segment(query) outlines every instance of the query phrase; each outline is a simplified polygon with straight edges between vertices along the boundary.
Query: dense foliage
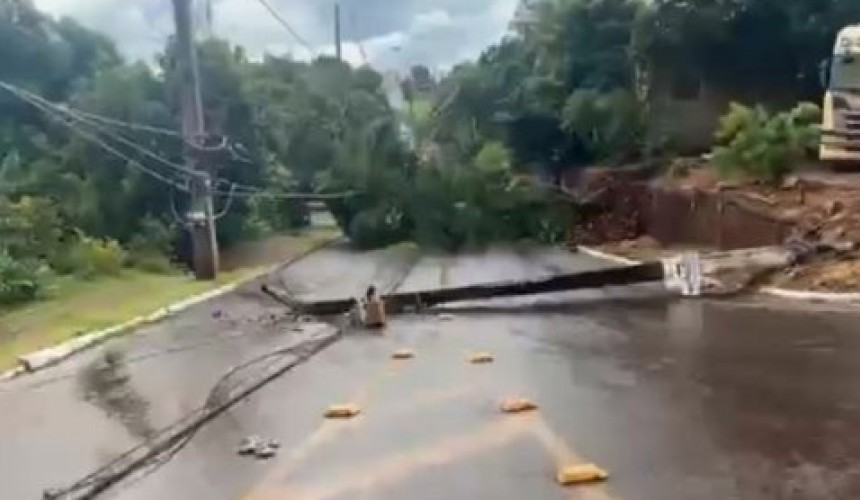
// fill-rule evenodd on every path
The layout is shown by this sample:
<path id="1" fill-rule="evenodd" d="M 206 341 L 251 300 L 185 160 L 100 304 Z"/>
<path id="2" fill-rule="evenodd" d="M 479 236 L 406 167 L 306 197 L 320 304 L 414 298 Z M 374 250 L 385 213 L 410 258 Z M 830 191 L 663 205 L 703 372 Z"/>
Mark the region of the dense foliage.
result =
<path id="1" fill-rule="evenodd" d="M 124 63 L 111 41 L 67 19 L 55 20 L 37 11 L 29 0 L 0 0 L 0 80 L 72 109 L 146 126 L 132 128 L 68 117 L 61 112 L 40 110 L 5 90 L 0 90 L 0 241 L 4 286 L 0 294 L 0 304 L 36 295 L 51 272 L 89 277 L 115 273 L 123 266 L 132 265 L 150 271 L 168 272 L 187 252 L 187 241 L 180 221 L 188 206 L 188 175 L 182 171 L 184 143 L 179 135 L 158 131 L 179 131 L 178 74 L 174 46 L 171 42 L 157 59 L 157 68 L 143 63 Z M 218 236 L 222 245 L 307 223 L 304 204 L 277 196 L 284 193 L 324 191 L 323 172 L 345 159 L 378 168 L 401 169 L 407 162 L 408 150 L 401 144 L 397 120 L 382 91 L 382 77 L 368 68 L 354 69 L 343 63 L 324 57 L 307 64 L 287 57 L 268 57 L 261 61 L 250 61 L 241 49 L 216 39 L 200 43 L 199 53 L 207 127 L 213 134 L 228 138 L 227 148 L 210 158 L 218 167 L 216 210 L 225 212 L 218 222 Z M 234 183 L 265 190 L 266 196 L 250 194 L 249 188 L 234 189 Z M 91 141 L 93 136 L 112 147 L 120 156 Z"/>
<path id="2" fill-rule="evenodd" d="M 733 103 L 730 111 L 722 118 L 716 137 L 717 146 L 714 152 L 714 163 L 727 175 L 775 181 L 791 171 L 792 166 L 809 157 L 819 144 L 820 109 L 815 104 L 803 103 L 792 110 L 772 115 L 760 106 L 752 108 Z"/>
<path id="3" fill-rule="evenodd" d="M 514 24 L 515 33 L 486 50 L 475 62 L 456 66 L 440 84 L 436 105 L 439 125 L 427 128 L 448 161 L 452 156 L 464 161 L 474 158 L 486 143 L 501 142 L 509 149 L 514 167 L 545 175 L 548 180 L 560 181 L 564 172 L 586 163 L 627 161 L 656 146 L 645 142 L 649 135 L 644 98 L 658 71 L 665 78 L 690 77 L 750 105 L 766 98 L 769 103 L 789 108 L 799 101 L 816 100 L 822 94 L 818 80 L 820 62 L 829 56 L 838 30 L 847 24 L 860 21 L 860 2 L 851 0 L 538 0 L 523 2 Z"/>

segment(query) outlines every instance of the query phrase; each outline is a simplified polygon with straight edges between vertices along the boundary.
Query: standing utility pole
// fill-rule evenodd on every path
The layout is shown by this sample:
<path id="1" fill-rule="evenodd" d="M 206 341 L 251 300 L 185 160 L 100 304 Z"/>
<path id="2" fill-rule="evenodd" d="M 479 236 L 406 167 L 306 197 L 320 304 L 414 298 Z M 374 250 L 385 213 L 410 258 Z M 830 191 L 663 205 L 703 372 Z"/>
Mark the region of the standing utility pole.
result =
<path id="1" fill-rule="evenodd" d="M 205 146 L 206 136 L 204 117 L 200 86 L 200 79 L 192 23 L 191 0 L 173 0 L 174 11 L 176 26 L 177 60 L 181 83 L 180 92 L 183 135 L 185 139 L 185 157 L 187 165 L 198 172 L 193 179 L 191 208 L 188 214 L 193 248 L 193 267 L 196 279 L 207 280 L 217 277 L 219 263 L 212 195 L 212 184 L 213 173 L 205 163 L 205 156 L 201 153 Z"/>
<path id="2" fill-rule="evenodd" d="M 341 24 L 340 5 L 336 3 L 334 6 L 335 39 L 336 58 L 340 61 L 342 59 L 342 51 L 341 28 Z"/>

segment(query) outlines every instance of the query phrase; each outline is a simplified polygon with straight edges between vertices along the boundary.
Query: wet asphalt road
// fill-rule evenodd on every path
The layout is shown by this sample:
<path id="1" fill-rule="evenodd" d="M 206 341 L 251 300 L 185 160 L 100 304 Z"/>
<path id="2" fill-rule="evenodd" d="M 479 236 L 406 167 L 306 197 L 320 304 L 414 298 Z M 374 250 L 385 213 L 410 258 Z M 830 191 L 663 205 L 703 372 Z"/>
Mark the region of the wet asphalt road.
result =
<path id="1" fill-rule="evenodd" d="M 303 366 L 271 384 L 204 428 L 174 459 L 150 475 L 108 491 L 106 499 L 392 499 L 553 498 L 696 499 L 843 499 L 860 497 L 860 439 L 854 431 L 860 423 L 860 336 L 856 315 L 669 298 L 651 285 L 450 306 L 445 313 L 397 316 L 382 335 L 355 331 Z M 0 498 L 38 498 L 43 488 L 69 483 L 199 405 L 221 373 L 237 363 L 300 337 L 278 306 L 250 289 L 203 305 L 47 371 L 0 386 Z M 598 261 L 557 251 L 494 251 L 475 256 L 421 258 L 405 248 L 348 256 L 336 249 L 316 254 L 285 272 L 282 279 L 292 291 L 310 297 L 358 295 L 368 283 L 404 290 L 545 275 L 606 265 Z M 597 462 L 613 475 L 606 485 L 565 490 L 553 482 L 558 464 Z M 280 440 L 283 446 L 278 458 L 261 462 L 234 455 L 238 441 L 251 433 Z M 499 414 L 497 402 L 508 396 L 525 396 L 540 405 L 539 411 L 518 417 Z M 359 403 L 363 415 L 351 421 L 324 421 L 320 414 L 329 403 Z M 120 361 L 127 376 L 102 376 L 106 351 Z M 474 351 L 488 351 L 497 358 L 491 365 L 469 365 L 465 359 Z M 410 361 L 390 361 L 391 351 L 412 348 L 418 356 Z"/>

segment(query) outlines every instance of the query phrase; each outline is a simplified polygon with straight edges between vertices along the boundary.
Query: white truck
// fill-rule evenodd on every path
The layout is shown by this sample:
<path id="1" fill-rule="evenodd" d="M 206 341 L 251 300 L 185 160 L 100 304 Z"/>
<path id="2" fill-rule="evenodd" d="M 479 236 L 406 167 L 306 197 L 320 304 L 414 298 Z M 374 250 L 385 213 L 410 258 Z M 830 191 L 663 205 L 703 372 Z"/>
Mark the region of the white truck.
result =
<path id="1" fill-rule="evenodd" d="M 822 79 L 826 89 L 822 112 L 822 137 L 820 149 L 821 160 L 834 165 L 860 166 L 860 24 L 843 28 L 838 34 L 832 57 L 822 68 Z"/>

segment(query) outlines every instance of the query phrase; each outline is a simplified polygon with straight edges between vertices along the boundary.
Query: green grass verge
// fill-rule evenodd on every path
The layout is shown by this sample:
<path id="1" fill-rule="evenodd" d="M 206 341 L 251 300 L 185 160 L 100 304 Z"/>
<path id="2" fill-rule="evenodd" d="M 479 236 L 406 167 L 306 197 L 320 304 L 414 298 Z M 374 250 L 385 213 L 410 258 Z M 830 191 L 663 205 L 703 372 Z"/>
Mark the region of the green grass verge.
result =
<path id="1" fill-rule="evenodd" d="M 216 281 L 202 282 L 183 274 L 166 275 L 150 274 L 128 269 L 119 276 L 88 281 L 68 277 L 58 280 L 54 291 L 48 299 L 0 311 L 0 371 L 14 366 L 18 356 L 62 342 L 76 336 L 124 322 L 181 300 L 257 274 L 268 267 L 298 255 L 336 236 L 334 231 L 314 231 L 303 234 L 268 238 L 259 242 L 244 244 L 239 250 L 239 256 L 228 254 L 228 258 L 238 265 L 220 274 Z"/>

